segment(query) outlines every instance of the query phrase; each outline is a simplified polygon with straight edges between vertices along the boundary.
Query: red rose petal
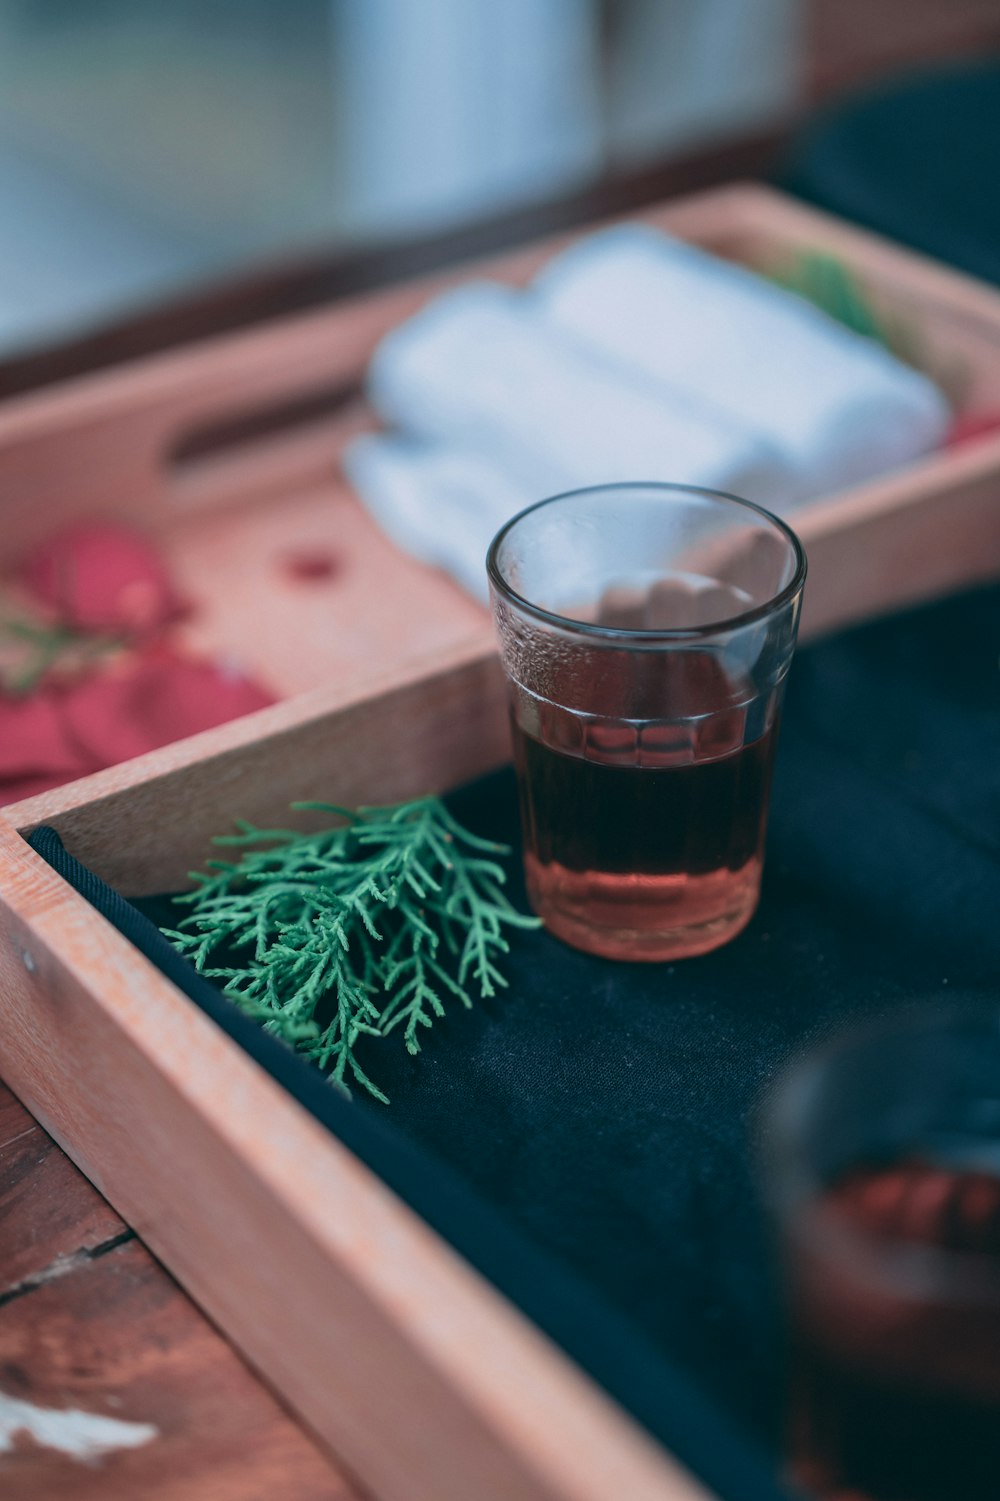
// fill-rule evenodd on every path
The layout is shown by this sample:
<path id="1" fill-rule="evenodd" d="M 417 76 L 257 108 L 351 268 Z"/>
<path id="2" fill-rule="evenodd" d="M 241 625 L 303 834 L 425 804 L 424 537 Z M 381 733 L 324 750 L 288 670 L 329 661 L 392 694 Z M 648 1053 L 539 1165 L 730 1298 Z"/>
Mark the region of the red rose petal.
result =
<path id="1" fill-rule="evenodd" d="M 274 698 L 244 676 L 225 672 L 212 663 L 195 662 L 163 652 L 142 658 L 124 672 L 109 673 L 83 680 L 65 695 L 65 715 L 70 734 L 84 755 L 96 758 L 101 765 L 111 765 L 272 704 Z"/>
<path id="2" fill-rule="evenodd" d="M 62 715 L 62 693 L 50 690 L 36 692 L 31 697 L 17 698 L 0 694 L 0 781 L 29 777 L 53 777 L 55 785 L 95 769 L 96 763 L 84 753 L 69 734 Z"/>
<path id="3" fill-rule="evenodd" d="M 126 527 L 103 523 L 90 523 L 63 530 L 28 556 L 19 570 L 20 581 L 65 622 L 82 631 L 104 634 L 135 634 L 155 630 L 174 618 L 180 608 L 162 560 L 150 543 Z"/>
<path id="4" fill-rule="evenodd" d="M 1000 430 L 1000 411 L 983 411 L 958 416 L 953 421 L 944 439 L 946 447 L 958 446 L 972 440 L 992 434 Z"/>

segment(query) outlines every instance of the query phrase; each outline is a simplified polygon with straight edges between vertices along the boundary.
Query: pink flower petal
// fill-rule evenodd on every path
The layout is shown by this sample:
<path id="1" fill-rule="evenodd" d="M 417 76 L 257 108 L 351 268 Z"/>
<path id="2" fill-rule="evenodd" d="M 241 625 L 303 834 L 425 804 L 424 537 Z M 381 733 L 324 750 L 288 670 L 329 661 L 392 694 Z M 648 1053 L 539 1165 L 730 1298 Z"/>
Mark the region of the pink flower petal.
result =
<path id="1" fill-rule="evenodd" d="M 111 765 L 272 704 L 274 698 L 248 679 L 224 673 L 212 663 L 191 661 L 163 651 L 140 659 L 124 671 L 107 673 L 81 681 L 66 695 L 65 714 L 71 736 L 84 755 L 96 758 L 101 765 Z"/>
<path id="2" fill-rule="evenodd" d="M 145 634 L 162 626 L 177 616 L 180 606 L 161 558 L 151 544 L 128 527 L 96 522 L 67 528 L 36 549 L 21 564 L 19 580 L 66 623 L 82 631 L 115 635 Z"/>

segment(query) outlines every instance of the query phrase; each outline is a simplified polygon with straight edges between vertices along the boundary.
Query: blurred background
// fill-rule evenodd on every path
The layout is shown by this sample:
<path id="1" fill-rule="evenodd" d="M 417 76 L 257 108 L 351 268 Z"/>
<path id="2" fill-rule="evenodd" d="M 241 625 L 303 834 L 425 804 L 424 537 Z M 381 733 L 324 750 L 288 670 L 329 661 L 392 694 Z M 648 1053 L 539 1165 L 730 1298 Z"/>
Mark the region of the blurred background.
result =
<path id="1" fill-rule="evenodd" d="M 265 268 L 353 257 L 486 223 L 534 228 L 527 210 L 554 201 L 599 207 L 598 189 L 630 182 L 632 200 L 658 196 L 674 182 L 668 169 L 688 164 L 678 187 L 761 171 L 794 128 L 850 89 L 886 80 L 930 62 L 1000 52 L 1000 4 L 993 0 L 672 0 L 222 0 L 0 0 L 0 363 L 91 334 L 130 316 Z"/>

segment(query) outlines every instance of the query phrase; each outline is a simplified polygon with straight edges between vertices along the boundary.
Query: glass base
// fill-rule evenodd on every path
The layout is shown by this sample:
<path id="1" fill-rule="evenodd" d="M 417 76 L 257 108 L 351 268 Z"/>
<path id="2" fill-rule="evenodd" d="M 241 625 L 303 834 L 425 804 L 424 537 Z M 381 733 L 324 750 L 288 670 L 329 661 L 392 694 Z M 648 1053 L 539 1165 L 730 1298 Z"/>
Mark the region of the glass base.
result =
<path id="1" fill-rule="evenodd" d="M 612 874 L 594 871 L 572 871 L 556 863 L 543 864 L 526 852 L 525 861 L 528 895 L 534 910 L 550 933 L 573 947 L 600 956 L 626 961 L 657 962 L 693 957 L 710 952 L 733 939 L 748 923 L 757 907 L 763 862 L 756 856 L 738 871 L 722 870 L 696 875 L 677 873 L 662 875 Z"/>

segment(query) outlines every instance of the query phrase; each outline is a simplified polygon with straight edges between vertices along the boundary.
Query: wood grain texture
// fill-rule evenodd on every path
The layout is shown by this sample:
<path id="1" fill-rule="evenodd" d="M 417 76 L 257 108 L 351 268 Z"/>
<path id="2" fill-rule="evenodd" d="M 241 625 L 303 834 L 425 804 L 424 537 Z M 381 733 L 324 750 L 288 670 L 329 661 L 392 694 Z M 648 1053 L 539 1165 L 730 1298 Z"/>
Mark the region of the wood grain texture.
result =
<path id="1" fill-rule="evenodd" d="M 11 1091 L 0 1083 L 0 1151 L 22 1136 L 39 1129 L 35 1120 Z"/>
<path id="2" fill-rule="evenodd" d="M 203 610 L 191 642 L 239 661 L 294 696 L 276 707 L 16 806 L 11 815 L 20 829 L 51 821 L 86 861 L 130 894 L 175 886 L 205 857 L 207 836 L 238 817 L 285 821 L 285 804 L 295 796 L 370 802 L 448 786 L 493 766 L 506 754 L 502 693 L 488 618 L 449 581 L 390 547 L 328 470 L 360 420 L 357 400 L 315 429 L 253 442 L 186 474 L 179 494 L 164 455 L 194 424 L 339 382 L 356 389 L 369 354 L 388 327 L 458 276 L 451 274 L 364 298 L 307 319 L 297 319 L 9 405 L 0 420 L 0 543 L 10 557 L 21 527 L 53 524 L 48 504 L 56 494 L 65 513 L 86 511 L 100 490 L 102 508 L 135 515 L 159 531 L 174 566 Z M 1000 479 L 1000 433 L 801 509 L 794 518 L 811 562 L 803 615 L 803 638 L 1000 574 L 1000 513 L 992 498 Z M 874 302 L 889 315 L 919 320 L 930 356 L 961 372 L 971 410 L 1000 403 L 1000 294 L 761 187 L 736 186 L 648 211 L 649 221 L 726 255 L 764 266 L 820 245 L 856 269 Z M 324 594 L 275 582 L 283 526 L 291 540 L 340 546 L 345 576 Z M 566 240 L 564 236 L 479 267 L 513 284 L 524 281 Z"/>
<path id="3" fill-rule="evenodd" d="M 705 1493 L 562 1354 L 221 1033 L 24 845 L 0 818 L 6 929 L 0 941 L 0 1054 L 12 1086 L 214 1319 L 332 1449 L 386 1501 L 603 1501 L 616 1494 L 638 1501 L 696 1501 Z M 104 1080 L 116 1079 L 114 1110 L 104 1107 Z"/>
<path id="4" fill-rule="evenodd" d="M 0 1146 L 0 1304 L 24 1289 L 33 1279 L 69 1265 L 74 1257 L 89 1255 L 98 1247 L 127 1233 L 125 1223 L 96 1192 L 27 1112 L 17 1104 L 19 1127 Z M 17 1105 L 12 1096 L 0 1087 L 8 1102 Z"/>
<path id="5" fill-rule="evenodd" d="M 0 1068 L 123 1214 L 295 1408 L 385 1501 L 607 1501 L 686 1501 L 700 1490 L 563 1356 L 259 1070 L 26 849 L 13 830 L 52 821 L 76 853 L 129 893 L 173 886 L 205 855 L 207 838 L 237 814 L 271 822 L 295 795 L 373 802 L 447 787 L 496 763 L 506 752 L 502 686 L 486 624 L 455 623 L 428 653 L 411 630 L 405 653 L 239 721 L 10 809 L 0 824 Z M 0 514 L 11 519 L 9 545 L 25 539 L 49 499 L 67 515 L 97 503 L 126 514 L 135 506 L 167 537 L 229 517 L 235 532 L 246 505 L 281 504 L 281 474 L 300 494 L 334 458 L 344 429 L 282 436 L 177 478 L 162 459 L 199 421 L 220 421 L 357 376 L 380 333 L 442 284 L 440 279 L 250 335 L 54 395 L 11 404 L 0 422 Z M 1000 438 L 994 437 L 809 508 L 798 524 L 811 559 L 804 630 L 821 631 L 1000 572 Z M 857 267 L 886 305 L 923 308 L 933 340 L 968 364 L 974 401 L 1000 392 L 1000 296 L 759 189 L 736 189 L 662 210 L 654 221 L 751 262 L 821 244 Z M 542 245 L 491 268 L 516 283 L 552 252 Z M 388 566 L 376 608 L 394 593 Z M 113 1078 L 114 1110 L 103 1103 Z"/>
<path id="6" fill-rule="evenodd" d="M 155 1436 L 139 1447 L 118 1449 L 88 1463 L 29 1442 L 0 1457 L 0 1486 L 6 1501 L 70 1501 L 196 1501 L 270 1501 L 277 1495 L 293 1501 L 357 1501 L 358 1495 L 287 1416 L 135 1240 L 0 1309 L 0 1391 L 45 1409 L 74 1409 L 152 1427 Z"/>
<path id="7" fill-rule="evenodd" d="M 141 517 L 146 526 L 174 528 L 185 509 L 237 503 L 261 494 L 279 495 L 328 475 L 359 420 L 356 397 L 370 354 L 384 333 L 435 295 L 475 274 L 521 285 L 573 236 L 562 234 L 514 252 L 180 351 L 175 351 L 45 392 L 14 398 L 0 407 L 0 508 L 3 552 L 8 558 L 70 516 L 92 512 Z M 998 293 L 762 187 L 738 185 L 643 211 L 638 217 L 715 250 L 754 262 L 817 245 L 845 258 L 862 275 L 869 290 L 899 312 L 919 310 L 930 344 L 961 345 L 994 396 L 997 391 Z M 177 464 L 198 433 L 225 423 L 237 424 L 244 438 L 225 453 Z M 277 408 L 307 408 L 317 392 L 341 391 L 345 402 L 333 416 L 325 410 L 283 430 L 270 420 Z M 260 419 L 260 440 L 251 439 L 255 415 Z"/>
<path id="8" fill-rule="evenodd" d="M 277 504 L 271 494 L 241 507 L 237 517 L 230 509 L 208 508 L 161 532 L 158 540 L 181 597 L 197 601 L 197 610 L 182 627 L 183 645 L 191 651 L 238 664 L 281 699 L 316 690 L 345 693 L 388 668 L 451 652 L 465 640 L 477 639 L 486 647 L 493 643 L 488 613 L 451 579 L 399 551 L 379 529 L 346 484 L 327 476 L 322 483 L 285 490 Z M 288 567 L 290 557 L 313 554 L 330 557 L 334 568 L 328 579 L 302 581 Z"/>
<path id="9" fill-rule="evenodd" d="M 323 816 L 291 815 L 290 801 L 316 799 L 352 805 L 384 802 L 444 790 L 502 763 L 509 751 L 500 665 L 479 638 L 467 645 L 417 672 L 410 664 L 345 694 L 341 688 L 297 698 L 73 784 L 75 797 L 67 787 L 11 807 L 21 828 L 49 822 L 64 835 L 74 853 L 128 895 L 178 890 L 212 852 L 209 838 L 241 816 L 268 826 L 313 825 Z"/>
<path id="10" fill-rule="evenodd" d="M 70 1410 L 151 1426 L 155 1433 L 146 1443 L 85 1461 L 36 1442 L 23 1430 L 0 1456 L 0 1492 L 7 1501 L 147 1501 L 269 1501 L 276 1495 L 295 1501 L 361 1501 L 361 1492 L 351 1485 L 270 1396 L 115 1213 L 7 1089 L 0 1084 L 0 1426 L 9 1399 L 59 1414 Z"/>

